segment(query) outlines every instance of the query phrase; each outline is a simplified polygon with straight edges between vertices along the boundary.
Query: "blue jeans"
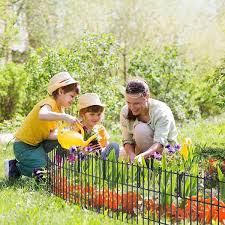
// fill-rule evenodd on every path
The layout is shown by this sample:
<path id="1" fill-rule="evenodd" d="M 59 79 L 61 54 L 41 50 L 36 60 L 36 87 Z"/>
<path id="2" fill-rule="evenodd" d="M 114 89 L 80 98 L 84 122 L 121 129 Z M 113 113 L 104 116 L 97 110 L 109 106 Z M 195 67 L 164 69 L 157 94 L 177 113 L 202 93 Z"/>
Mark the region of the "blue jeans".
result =
<path id="1" fill-rule="evenodd" d="M 101 152 L 102 159 L 105 160 L 106 160 L 111 151 L 114 150 L 117 162 L 118 160 L 120 148 L 118 144 L 114 142 L 112 142 L 108 144 L 104 150 L 104 151 Z"/>

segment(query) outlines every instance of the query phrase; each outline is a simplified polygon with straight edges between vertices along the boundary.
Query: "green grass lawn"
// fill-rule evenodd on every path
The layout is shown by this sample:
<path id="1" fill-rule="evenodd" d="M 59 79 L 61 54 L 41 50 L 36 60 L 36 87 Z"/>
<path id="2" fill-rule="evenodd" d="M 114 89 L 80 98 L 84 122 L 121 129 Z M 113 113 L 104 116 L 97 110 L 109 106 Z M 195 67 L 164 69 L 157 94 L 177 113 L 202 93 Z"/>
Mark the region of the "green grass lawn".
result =
<path id="1" fill-rule="evenodd" d="M 90 211 L 84 211 L 78 206 L 70 204 L 61 199 L 46 192 L 44 186 L 39 186 L 31 179 L 27 178 L 23 178 L 13 183 L 9 183 L 4 179 L 3 164 L 4 159 L 13 157 L 11 144 L 6 150 L 4 146 L 0 146 L 0 220 L 0 224 L 44 224 L 72 224 L 122 224 L 122 221 L 117 221 Z M 204 120 L 196 122 L 194 121 L 184 124 L 180 124 L 178 127 L 179 133 L 179 138 L 180 142 L 185 137 L 190 137 L 195 144 L 199 144 L 211 147 L 216 147 L 225 150 L 225 118 L 223 114 L 222 116 L 209 120 Z M 117 131 L 112 133 L 112 140 L 115 138 L 119 140 Z"/>
<path id="2" fill-rule="evenodd" d="M 3 160 L 7 158 L 13 158 L 11 145 L 7 150 L 4 150 L 4 146 L 0 146 L 0 217 L 0 224 L 8 225 L 12 225 L 14 224 L 18 225 L 37 224 L 54 224 L 54 225 L 58 224 L 62 225 L 63 224 L 69 225 L 80 224 L 121 224 L 121 221 L 117 221 L 109 218 L 105 216 L 86 210 L 82 210 L 79 206 L 72 205 L 57 197 L 46 192 L 44 187 L 36 184 L 34 180 L 29 178 L 23 178 L 13 183 L 8 182 L 4 179 L 4 175 Z"/>
<path id="3" fill-rule="evenodd" d="M 221 114 L 221 115 L 216 117 L 210 118 L 206 120 L 195 121 L 191 121 L 187 123 L 178 124 L 179 139 L 181 142 L 184 137 L 190 137 L 192 140 L 194 144 L 198 144 L 203 145 L 210 147 L 214 147 L 223 148 L 225 151 L 225 114 Z"/>

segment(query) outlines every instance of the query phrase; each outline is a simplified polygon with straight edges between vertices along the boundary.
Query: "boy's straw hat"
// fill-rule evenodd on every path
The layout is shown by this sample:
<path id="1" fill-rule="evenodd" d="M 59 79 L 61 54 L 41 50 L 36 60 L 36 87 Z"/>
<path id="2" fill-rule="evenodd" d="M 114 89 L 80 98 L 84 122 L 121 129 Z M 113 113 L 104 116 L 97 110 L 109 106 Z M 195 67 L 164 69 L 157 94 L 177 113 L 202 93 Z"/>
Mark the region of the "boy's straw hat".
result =
<path id="1" fill-rule="evenodd" d="M 59 88 L 72 84 L 78 83 L 78 81 L 74 80 L 68 72 L 60 72 L 56 74 L 50 79 L 49 84 L 47 90 L 50 95 L 56 90 Z"/>
<path id="2" fill-rule="evenodd" d="M 106 105 L 102 104 L 98 95 L 94 93 L 86 93 L 82 95 L 81 95 L 78 100 L 78 110 L 80 110 L 84 108 L 88 108 L 87 107 L 96 105 L 100 106 L 104 108 L 105 106 Z"/>

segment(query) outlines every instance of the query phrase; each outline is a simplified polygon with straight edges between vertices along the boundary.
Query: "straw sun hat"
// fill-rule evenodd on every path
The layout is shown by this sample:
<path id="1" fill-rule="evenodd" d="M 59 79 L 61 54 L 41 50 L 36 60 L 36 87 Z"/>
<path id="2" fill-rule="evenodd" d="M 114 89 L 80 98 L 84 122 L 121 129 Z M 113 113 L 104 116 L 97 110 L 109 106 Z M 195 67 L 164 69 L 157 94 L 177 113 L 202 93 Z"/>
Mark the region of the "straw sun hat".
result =
<path id="1" fill-rule="evenodd" d="M 68 72 L 59 72 L 50 79 L 49 84 L 47 90 L 50 95 L 56 90 L 59 88 L 72 84 L 78 83 L 78 81 L 74 80 Z"/>
<path id="2" fill-rule="evenodd" d="M 94 93 L 86 93 L 84 94 L 79 97 L 78 104 L 78 110 L 80 110 L 84 108 L 88 108 L 87 107 L 96 105 L 101 106 L 104 108 L 105 106 L 106 105 L 102 104 L 100 99 L 98 95 Z"/>

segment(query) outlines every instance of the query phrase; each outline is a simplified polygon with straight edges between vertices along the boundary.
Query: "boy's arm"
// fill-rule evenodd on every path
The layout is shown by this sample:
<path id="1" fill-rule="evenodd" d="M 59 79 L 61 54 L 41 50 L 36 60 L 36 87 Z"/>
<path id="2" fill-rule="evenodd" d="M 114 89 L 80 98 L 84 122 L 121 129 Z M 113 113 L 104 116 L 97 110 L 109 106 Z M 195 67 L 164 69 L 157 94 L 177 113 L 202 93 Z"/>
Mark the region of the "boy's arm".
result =
<path id="1" fill-rule="evenodd" d="M 49 135 L 48 140 L 57 140 L 58 134 L 57 130 L 52 130 Z"/>
<path id="2" fill-rule="evenodd" d="M 39 112 L 39 119 L 42 120 L 54 121 L 59 120 L 66 121 L 66 122 L 74 124 L 75 123 L 78 121 L 76 118 L 68 114 L 62 113 L 53 112 L 51 106 L 49 105 L 45 105 L 42 107 L 41 108 Z"/>

